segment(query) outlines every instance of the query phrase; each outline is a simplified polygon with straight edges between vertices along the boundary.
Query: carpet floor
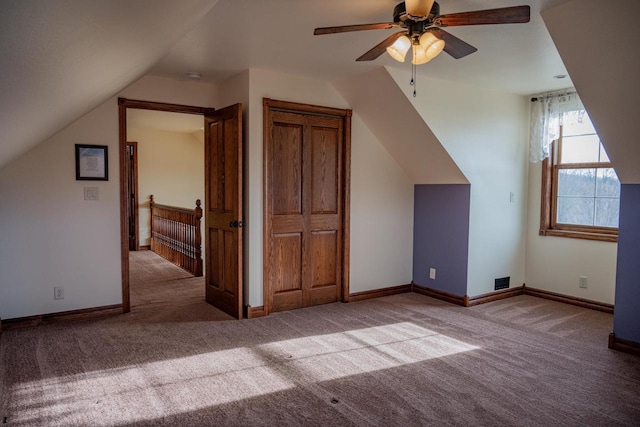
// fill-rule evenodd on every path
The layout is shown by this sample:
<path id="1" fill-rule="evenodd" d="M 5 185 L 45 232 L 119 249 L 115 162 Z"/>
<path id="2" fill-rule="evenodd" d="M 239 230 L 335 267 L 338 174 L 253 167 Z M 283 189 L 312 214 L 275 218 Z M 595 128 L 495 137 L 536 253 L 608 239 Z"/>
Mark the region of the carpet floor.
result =
<path id="1" fill-rule="evenodd" d="M 196 277 L 149 250 L 130 252 L 130 290 L 131 312 L 127 315 L 135 322 L 178 322 L 232 320 L 233 318 L 205 302 L 205 286 L 203 277 Z"/>
<path id="2" fill-rule="evenodd" d="M 139 289 L 132 290 L 133 312 L 108 319 L 49 325 L 5 332 L 0 339 L 0 423 L 12 426 L 53 425 L 69 426 L 226 425 L 273 426 L 277 425 L 368 426 L 468 425 L 561 426 L 640 426 L 640 358 L 605 348 L 613 316 L 525 295 L 470 308 L 459 307 L 412 293 L 347 304 L 337 303 L 280 313 L 257 319 L 233 320 L 206 304 L 197 296 L 171 304 Z M 177 277 L 145 284 L 150 290 L 168 283 L 186 285 L 178 293 L 185 296 L 190 283 L 201 279 Z"/>

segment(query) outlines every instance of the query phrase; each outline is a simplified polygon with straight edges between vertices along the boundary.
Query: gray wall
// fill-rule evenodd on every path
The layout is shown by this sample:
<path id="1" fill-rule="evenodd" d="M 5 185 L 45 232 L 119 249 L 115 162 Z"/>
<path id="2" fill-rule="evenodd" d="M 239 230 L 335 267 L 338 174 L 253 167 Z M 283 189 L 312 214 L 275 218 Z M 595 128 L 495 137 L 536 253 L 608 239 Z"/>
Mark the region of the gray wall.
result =
<path id="1" fill-rule="evenodd" d="M 640 311 L 638 307 L 640 300 L 640 184 L 623 184 L 621 190 L 621 197 L 619 231 L 616 286 L 614 321 L 614 332 L 617 337 L 640 343 Z"/>
<path id="2" fill-rule="evenodd" d="M 414 244 L 413 267 L 413 283 L 461 296 L 467 295 L 467 277 L 468 255 L 470 199 L 470 184 L 435 184 L 433 185 L 416 185 L 414 192 Z M 436 280 L 429 279 L 429 268 L 436 268 Z"/>

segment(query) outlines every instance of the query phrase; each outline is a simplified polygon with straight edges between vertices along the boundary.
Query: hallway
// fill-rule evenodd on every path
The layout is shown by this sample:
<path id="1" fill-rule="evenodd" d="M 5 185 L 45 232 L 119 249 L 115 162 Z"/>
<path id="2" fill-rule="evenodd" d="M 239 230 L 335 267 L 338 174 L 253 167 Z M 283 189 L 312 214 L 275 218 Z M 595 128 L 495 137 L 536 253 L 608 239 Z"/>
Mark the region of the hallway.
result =
<path id="1" fill-rule="evenodd" d="M 167 321 L 182 322 L 230 320 L 234 319 L 204 301 L 204 277 L 196 277 L 149 250 L 129 252 L 130 270 L 130 281 L 131 315 L 138 320 L 153 322 L 163 322 Z"/>

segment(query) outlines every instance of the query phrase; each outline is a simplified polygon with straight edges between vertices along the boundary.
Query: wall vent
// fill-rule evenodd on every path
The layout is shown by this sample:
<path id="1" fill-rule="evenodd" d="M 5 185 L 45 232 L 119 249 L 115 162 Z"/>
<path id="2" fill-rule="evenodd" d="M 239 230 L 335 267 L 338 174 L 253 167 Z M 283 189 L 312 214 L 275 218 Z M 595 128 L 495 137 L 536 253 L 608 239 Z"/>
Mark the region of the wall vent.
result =
<path id="1" fill-rule="evenodd" d="M 510 277 L 504 277 L 502 278 L 496 278 L 495 281 L 495 290 L 507 289 L 510 285 Z"/>

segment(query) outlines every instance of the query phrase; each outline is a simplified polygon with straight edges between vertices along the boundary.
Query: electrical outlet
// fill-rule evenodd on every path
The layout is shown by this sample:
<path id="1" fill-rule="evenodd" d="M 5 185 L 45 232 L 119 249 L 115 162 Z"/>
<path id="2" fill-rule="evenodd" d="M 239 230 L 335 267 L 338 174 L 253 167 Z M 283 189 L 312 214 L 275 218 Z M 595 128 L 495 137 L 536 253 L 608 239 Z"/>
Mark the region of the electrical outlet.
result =
<path id="1" fill-rule="evenodd" d="M 435 280 L 436 278 L 436 269 L 434 268 L 430 268 L 429 273 L 429 277 L 431 280 Z"/>
<path id="2" fill-rule="evenodd" d="M 54 299 L 57 300 L 64 299 L 64 287 L 54 287 Z"/>
<path id="3" fill-rule="evenodd" d="M 510 202 L 513 203 L 515 202 L 515 196 L 514 192 L 510 192 Z"/>
<path id="4" fill-rule="evenodd" d="M 587 277 L 583 276 L 580 276 L 579 279 L 579 287 L 582 288 L 588 288 L 588 281 Z"/>

